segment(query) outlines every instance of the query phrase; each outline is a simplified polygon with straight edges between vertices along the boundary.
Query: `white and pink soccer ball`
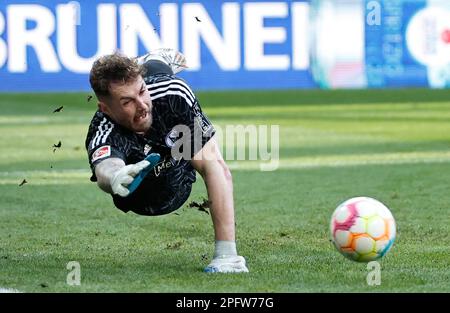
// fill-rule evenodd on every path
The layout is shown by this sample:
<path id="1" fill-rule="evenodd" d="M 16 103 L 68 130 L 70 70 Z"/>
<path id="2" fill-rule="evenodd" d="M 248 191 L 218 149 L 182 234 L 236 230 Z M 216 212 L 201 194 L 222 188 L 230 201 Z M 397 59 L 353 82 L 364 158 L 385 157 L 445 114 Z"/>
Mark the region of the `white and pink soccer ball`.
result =
<path id="1" fill-rule="evenodd" d="M 352 260 L 360 262 L 369 262 L 381 258 L 389 251 L 392 246 L 396 236 L 396 225 L 394 217 L 388 208 L 382 203 L 372 198 L 366 197 L 356 197 L 348 200 L 339 205 L 334 212 L 331 219 L 330 227 L 332 240 L 337 250 L 345 256 Z"/>

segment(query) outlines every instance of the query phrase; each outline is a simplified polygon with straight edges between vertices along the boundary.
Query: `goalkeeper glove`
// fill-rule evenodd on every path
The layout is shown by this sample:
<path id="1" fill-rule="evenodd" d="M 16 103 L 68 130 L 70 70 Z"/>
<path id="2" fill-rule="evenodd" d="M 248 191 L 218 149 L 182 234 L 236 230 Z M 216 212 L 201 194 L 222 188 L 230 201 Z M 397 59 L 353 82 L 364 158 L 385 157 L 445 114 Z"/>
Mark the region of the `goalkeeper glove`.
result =
<path id="1" fill-rule="evenodd" d="M 137 189 L 142 181 L 149 172 L 156 166 L 160 159 L 160 155 L 157 153 L 151 153 L 144 160 L 134 164 L 127 165 L 119 170 L 112 176 L 111 181 L 111 187 L 113 194 L 117 194 L 122 197 L 126 197 Z"/>
<path id="2" fill-rule="evenodd" d="M 132 182 L 135 176 L 141 171 L 145 168 L 150 165 L 150 161 L 144 160 L 134 164 L 126 165 L 118 170 L 112 175 L 111 179 L 111 183 L 110 183 L 113 194 L 116 194 L 122 197 L 128 196 L 130 192 L 127 188 Z"/>
<path id="3" fill-rule="evenodd" d="M 247 269 L 245 258 L 241 256 L 221 256 L 215 257 L 212 261 L 204 270 L 204 272 L 209 273 L 245 273 L 249 272 L 248 267 Z"/>

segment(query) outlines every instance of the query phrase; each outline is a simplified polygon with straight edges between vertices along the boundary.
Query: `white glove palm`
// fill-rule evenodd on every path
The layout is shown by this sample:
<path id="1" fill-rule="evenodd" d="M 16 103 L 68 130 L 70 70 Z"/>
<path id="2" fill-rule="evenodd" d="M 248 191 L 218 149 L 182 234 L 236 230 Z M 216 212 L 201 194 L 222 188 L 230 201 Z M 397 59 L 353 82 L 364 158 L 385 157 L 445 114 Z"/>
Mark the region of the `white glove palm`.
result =
<path id="1" fill-rule="evenodd" d="M 129 193 L 127 187 L 133 180 L 136 175 L 151 163 L 145 160 L 144 160 L 134 164 L 126 165 L 118 170 L 112 175 L 111 179 L 111 183 L 110 183 L 113 194 L 116 194 L 122 197 L 126 197 Z"/>
<path id="2" fill-rule="evenodd" d="M 247 269 L 245 258 L 241 256 L 220 256 L 213 259 L 209 265 L 204 269 L 204 272 L 211 273 L 245 273 L 249 272 L 248 267 Z"/>

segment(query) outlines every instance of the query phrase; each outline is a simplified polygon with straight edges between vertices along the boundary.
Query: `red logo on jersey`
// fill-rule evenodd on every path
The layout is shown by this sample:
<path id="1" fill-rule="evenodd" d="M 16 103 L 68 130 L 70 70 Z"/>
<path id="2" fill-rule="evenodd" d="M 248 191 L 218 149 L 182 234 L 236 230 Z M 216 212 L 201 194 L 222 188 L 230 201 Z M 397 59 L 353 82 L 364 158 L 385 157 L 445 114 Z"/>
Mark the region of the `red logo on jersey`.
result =
<path id="1" fill-rule="evenodd" d="M 99 148 L 93 153 L 92 158 L 92 162 L 94 162 L 99 159 L 110 156 L 111 154 L 111 150 L 109 145 L 107 146 L 103 146 Z"/>

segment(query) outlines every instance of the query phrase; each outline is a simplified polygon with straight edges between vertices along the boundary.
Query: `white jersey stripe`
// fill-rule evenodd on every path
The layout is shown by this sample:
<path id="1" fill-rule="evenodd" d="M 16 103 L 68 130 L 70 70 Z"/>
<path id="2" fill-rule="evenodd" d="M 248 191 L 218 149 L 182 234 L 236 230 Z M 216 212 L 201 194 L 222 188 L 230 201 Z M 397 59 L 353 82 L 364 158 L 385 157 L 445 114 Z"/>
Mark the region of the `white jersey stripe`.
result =
<path id="1" fill-rule="evenodd" d="M 168 91 L 157 95 L 151 98 L 153 99 L 157 99 L 163 97 L 167 95 L 177 95 L 183 97 L 190 106 L 192 107 L 194 103 L 191 100 L 185 93 L 179 90 L 168 90 Z"/>
<path id="2" fill-rule="evenodd" d="M 168 79 L 163 81 L 155 83 L 154 83 L 147 85 L 149 88 L 157 88 L 157 87 L 169 84 L 175 80 L 173 79 Z"/>
<path id="3" fill-rule="evenodd" d="M 195 97 L 195 96 L 192 90 L 191 89 L 184 81 L 180 80 L 176 79 L 178 80 L 174 80 L 178 83 L 185 87 L 189 92 L 194 99 Z"/>
<path id="4" fill-rule="evenodd" d="M 182 80 L 178 79 L 169 79 L 167 80 L 155 83 L 154 83 L 147 85 L 151 88 L 157 88 L 157 87 L 172 83 L 178 83 L 183 85 L 192 93 L 189 86 Z"/>
<path id="5" fill-rule="evenodd" d="M 103 129 L 101 134 L 97 141 L 96 145 L 98 145 L 105 142 L 108 136 L 111 131 L 113 126 L 111 122 L 108 122 L 108 123 L 104 125 L 104 129 Z"/>
<path id="6" fill-rule="evenodd" d="M 152 93 L 158 90 L 161 90 L 157 88 L 169 85 L 181 85 L 186 91 L 186 93 L 188 93 L 192 100 L 193 102 L 195 98 L 195 96 L 191 89 L 184 81 L 177 79 L 171 79 L 173 80 L 169 80 L 153 84 L 151 84 L 147 86 L 150 93 Z"/>
<path id="7" fill-rule="evenodd" d="M 107 128 L 106 119 L 104 119 L 106 120 L 101 122 L 103 123 L 99 125 L 99 135 L 96 139 L 94 145 L 94 147 L 98 145 L 99 144 L 102 137 Z"/>
<path id="8" fill-rule="evenodd" d="M 162 86 L 161 87 L 152 89 L 154 88 L 149 89 L 150 93 L 151 96 L 155 96 L 155 94 L 160 92 L 165 91 L 169 89 L 178 89 L 184 92 L 188 98 L 189 97 L 191 100 L 191 102 L 195 102 L 195 97 L 186 87 L 186 85 L 175 83 L 172 82 L 172 83 Z"/>
<path id="9" fill-rule="evenodd" d="M 92 149 L 96 146 L 96 142 L 98 138 L 102 132 L 102 128 L 104 123 L 106 123 L 107 119 L 105 117 L 100 123 L 97 130 L 95 135 L 93 139 L 92 138 L 92 143 L 91 147 Z"/>
<path id="10" fill-rule="evenodd" d="M 185 94 L 190 100 L 191 103 L 195 102 L 195 98 L 191 96 L 183 86 L 176 84 L 171 84 L 154 90 L 151 90 L 150 93 L 151 98 L 158 96 L 158 93 L 165 92 L 170 89 L 175 89 L 179 90 Z"/>
<path id="11" fill-rule="evenodd" d="M 106 138 L 107 139 L 109 135 L 112 131 L 114 127 L 115 126 L 111 123 L 110 122 L 107 126 L 108 128 L 109 126 L 109 128 L 105 134 L 104 135 L 102 140 L 101 141 L 102 144 L 106 142 Z"/>
<path id="12" fill-rule="evenodd" d="M 96 134 L 92 142 L 91 148 L 93 149 L 94 148 L 101 143 L 103 143 L 102 144 L 106 142 L 106 140 L 114 127 L 114 125 L 105 118 L 100 122 Z"/>

